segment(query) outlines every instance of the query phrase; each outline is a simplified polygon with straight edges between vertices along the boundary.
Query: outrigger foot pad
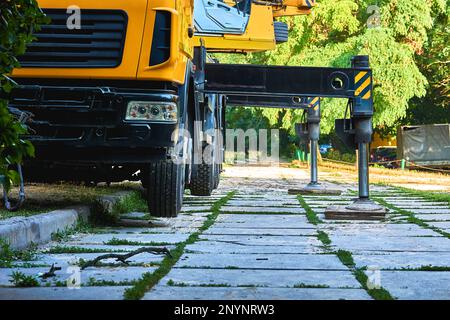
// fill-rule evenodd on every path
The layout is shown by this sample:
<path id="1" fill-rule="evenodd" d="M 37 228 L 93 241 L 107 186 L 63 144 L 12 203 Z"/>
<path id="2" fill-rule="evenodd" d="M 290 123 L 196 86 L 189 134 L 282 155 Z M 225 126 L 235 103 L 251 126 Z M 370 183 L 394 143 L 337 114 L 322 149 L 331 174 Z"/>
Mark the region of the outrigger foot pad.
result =
<path id="1" fill-rule="evenodd" d="M 295 195 L 340 195 L 344 191 L 337 189 L 331 189 L 324 186 L 318 183 L 309 183 L 309 184 L 304 187 L 305 188 L 295 189 L 290 189 L 288 190 L 288 194 Z"/>
<path id="2" fill-rule="evenodd" d="M 388 209 L 379 205 L 368 199 L 359 199 L 352 204 L 348 205 L 340 205 L 342 206 L 335 205 L 328 207 L 325 211 L 325 219 L 332 220 L 381 220 L 385 219 Z"/>

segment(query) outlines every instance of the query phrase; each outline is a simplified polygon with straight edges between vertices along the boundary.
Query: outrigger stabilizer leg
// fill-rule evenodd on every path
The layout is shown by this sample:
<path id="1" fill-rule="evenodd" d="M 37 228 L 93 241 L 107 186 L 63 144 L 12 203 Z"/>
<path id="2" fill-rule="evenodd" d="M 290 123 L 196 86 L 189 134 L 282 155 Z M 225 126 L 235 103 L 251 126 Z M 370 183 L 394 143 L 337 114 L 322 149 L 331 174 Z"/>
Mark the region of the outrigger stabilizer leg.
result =
<path id="1" fill-rule="evenodd" d="M 204 93 L 216 93 L 225 95 L 230 98 L 234 105 L 247 106 L 261 106 L 300 109 L 304 109 L 301 98 L 310 97 L 339 98 L 349 99 L 350 119 L 336 119 L 336 132 L 348 145 L 359 150 L 359 198 L 351 205 L 339 207 L 334 206 L 327 209 L 325 218 L 332 219 L 377 219 L 384 218 L 387 210 L 370 201 L 369 196 L 368 161 L 368 145 L 371 141 L 372 131 L 373 104 L 372 83 L 372 72 L 369 66 L 369 56 L 354 56 L 350 68 L 276 66 L 246 65 L 216 64 L 206 64 Z"/>
<path id="2" fill-rule="evenodd" d="M 305 187 L 298 189 L 293 188 L 288 190 L 288 194 L 310 194 L 333 195 L 340 195 L 343 191 L 336 189 L 331 189 L 318 182 L 318 143 L 320 135 L 320 122 L 321 118 L 320 101 L 319 96 L 314 98 L 308 98 L 308 106 L 305 110 L 306 116 L 306 123 L 302 123 L 296 124 L 296 132 L 301 141 L 310 145 L 310 182 Z"/>
<path id="3" fill-rule="evenodd" d="M 356 219 L 366 220 L 383 219 L 388 211 L 388 210 L 369 199 L 369 144 L 372 138 L 373 130 L 372 124 L 373 110 L 372 83 L 372 77 L 369 66 L 369 60 L 367 56 L 357 56 L 352 59 L 352 67 L 359 70 L 355 77 L 355 97 L 349 100 L 349 104 L 351 119 L 340 119 L 336 120 L 336 131 L 338 135 L 348 145 L 358 149 L 358 198 L 352 204 L 345 206 L 331 206 L 325 210 L 325 219 L 358 220 Z"/>

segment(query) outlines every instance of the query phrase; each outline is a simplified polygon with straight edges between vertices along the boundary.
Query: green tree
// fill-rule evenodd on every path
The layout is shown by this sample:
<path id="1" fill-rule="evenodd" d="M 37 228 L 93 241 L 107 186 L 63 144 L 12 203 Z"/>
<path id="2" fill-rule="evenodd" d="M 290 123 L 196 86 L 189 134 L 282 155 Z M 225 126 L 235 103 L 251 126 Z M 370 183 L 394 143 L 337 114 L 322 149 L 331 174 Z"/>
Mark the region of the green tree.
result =
<path id="1" fill-rule="evenodd" d="M 6 97 L 10 92 L 16 83 L 7 76 L 13 69 L 20 66 L 17 57 L 24 53 L 26 49 L 26 45 L 33 40 L 33 32 L 39 28 L 39 25 L 45 22 L 45 17 L 39 8 L 35 0 L 4 0 L 0 2 L 0 97 Z M 24 157 L 33 155 L 33 146 L 19 137 L 26 132 L 26 128 L 14 119 L 7 110 L 7 100 L 0 98 L 0 176 L 3 176 L 2 181 L 8 190 L 12 183 L 17 181 L 17 173 L 11 169 L 11 165 L 22 163 Z"/>
<path id="2" fill-rule="evenodd" d="M 220 56 L 221 62 L 231 62 L 283 65 L 348 67 L 352 55 L 369 55 L 374 77 L 375 126 L 388 128 L 395 127 L 400 119 L 406 117 L 409 104 L 411 99 L 425 96 L 432 75 L 437 70 L 432 70 L 428 73 L 420 65 L 420 60 L 429 55 L 430 63 L 434 63 L 431 68 L 439 68 L 442 56 L 429 51 L 431 42 L 436 38 L 434 34 L 430 39 L 430 32 L 442 17 L 448 15 L 448 3 L 444 0 L 340 0 L 319 0 L 311 15 L 283 18 L 290 28 L 288 42 L 279 46 L 274 51 L 252 54 L 237 59 L 226 55 Z M 334 126 L 334 118 L 344 116 L 346 102 L 338 99 L 323 99 L 322 108 L 323 112 L 322 130 L 325 134 L 331 132 Z M 273 126 L 279 122 L 278 117 L 282 114 L 281 122 L 286 129 L 293 130 L 293 125 L 300 117 L 301 110 L 289 110 L 282 113 L 266 108 L 263 112 Z M 434 44 L 436 52 L 447 52 L 448 61 L 448 40 L 440 38 L 440 45 Z M 448 34 L 448 28 L 446 24 L 441 31 Z M 442 82 L 441 86 L 448 88 L 448 82 Z M 374 11 L 374 4 L 379 10 Z"/>
<path id="3" fill-rule="evenodd" d="M 445 11 L 435 17 L 433 27 L 428 32 L 428 40 L 424 46 L 424 50 L 417 55 L 417 62 L 420 70 L 426 77 L 429 83 L 425 97 L 412 99 L 406 117 L 400 120 L 400 124 L 419 124 L 446 123 L 450 123 L 450 61 L 450 31 L 449 22 L 450 8 L 448 5 Z"/>

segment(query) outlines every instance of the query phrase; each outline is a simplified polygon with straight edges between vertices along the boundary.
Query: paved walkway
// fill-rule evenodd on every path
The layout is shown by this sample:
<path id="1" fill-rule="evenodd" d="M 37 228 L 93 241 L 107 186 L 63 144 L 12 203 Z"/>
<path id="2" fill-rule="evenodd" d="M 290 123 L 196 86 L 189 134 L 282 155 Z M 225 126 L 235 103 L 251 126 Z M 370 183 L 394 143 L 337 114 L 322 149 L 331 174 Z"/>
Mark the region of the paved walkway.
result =
<path id="1" fill-rule="evenodd" d="M 145 253 L 131 258 L 128 267 L 113 260 L 104 261 L 103 265 L 86 269 L 77 274 L 76 263 L 92 259 L 108 251 L 123 253 L 147 245 L 184 249 L 181 257 L 152 289 L 142 295 L 144 299 L 375 299 L 390 297 L 400 299 L 450 299 L 450 209 L 447 203 L 434 202 L 387 187 L 373 187 L 374 199 L 390 206 L 391 212 L 385 221 L 326 221 L 322 213 L 328 205 L 350 203 L 355 196 L 354 190 L 346 191 L 343 196 L 304 196 L 302 201 L 286 192 L 287 188 L 306 182 L 307 175 L 298 179 L 289 179 L 290 169 L 275 168 L 279 173 L 278 177 L 265 178 L 261 168 L 233 169 L 232 177 L 225 179 L 221 187 L 211 198 L 186 196 L 183 212 L 176 220 L 160 220 L 158 228 L 104 228 L 90 234 L 76 234 L 62 243 L 53 243 L 39 250 L 38 260 L 15 262 L 15 268 L 0 268 L 0 299 L 122 299 L 125 292 L 160 268 L 164 257 Z M 42 286 L 33 288 L 16 288 L 10 281 L 12 272 L 17 271 L 33 277 L 48 270 L 54 262 L 61 268 L 56 277 L 40 281 Z M 223 204 L 213 224 L 205 230 L 204 226 L 211 221 L 212 208 L 232 191 L 237 192 Z M 81 289 L 67 289 L 66 282 L 69 277 L 76 280 L 79 275 L 81 282 Z M 136 219 L 146 218 L 144 213 L 129 213 L 128 217 Z"/>

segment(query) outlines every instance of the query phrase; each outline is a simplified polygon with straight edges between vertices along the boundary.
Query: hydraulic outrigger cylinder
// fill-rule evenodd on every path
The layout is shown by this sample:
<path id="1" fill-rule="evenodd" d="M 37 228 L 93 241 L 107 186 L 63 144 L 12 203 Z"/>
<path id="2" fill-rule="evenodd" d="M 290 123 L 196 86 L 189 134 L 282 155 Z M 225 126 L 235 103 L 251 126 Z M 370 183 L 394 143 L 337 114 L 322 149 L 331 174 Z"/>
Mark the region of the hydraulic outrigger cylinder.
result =
<path id="1" fill-rule="evenodd" d="M 345 98 L 349 100 L 350 119 L 336 119 L 336 131 L 344 142 L 358 148 L 360 156 L 358 157 L 359 177 L 359 198 L 352 206 L 334 208 L 328 217 L 337 218 L 344 218 L 353 217 L 356 213 L 360 217 L 377 218 L 384 217 L 386 210 L 369 201 L 368 160 L 367 150 L 372 136 L 373 99 L 372 88 L 372 72 L 369 66 L 369 56 L 354 56 L 352 60 L 351 68 L 334 68 L 244 65 L 220 64 L 205 64 L 205 81 L 204 92 L 224 94 L 230 97 L 234 105 L 251 106 L 267 106 L 304 109 L 304 99 L 309 97 L 330 98 Z"/>
<path id="2" fill-rule="evenodd" d="M 311 178 L 309 183 L 304 188 L 296 189 L 298 188 L 288 190 L 289 194 L 312 194 L 333 195 L 337 195 L 341 194 L 341 190 L 335 189 L 331 189 L 318 182 L 318 143 L 320 136 L 320 124 L 321 120 L 320 97 L 315 97 L 313 98 L 308 98 L 307 106 L 304 111 L 305 118 L 305 122 L 301 123 L 295 124 L 297 135 L 302 143 L 310 146 L 310 172 Z"/>

